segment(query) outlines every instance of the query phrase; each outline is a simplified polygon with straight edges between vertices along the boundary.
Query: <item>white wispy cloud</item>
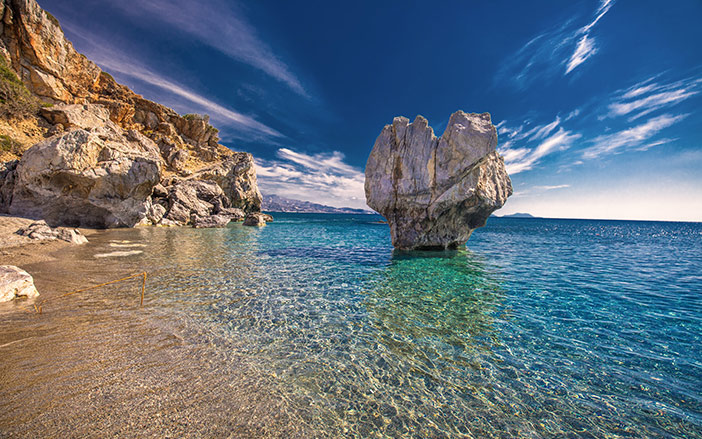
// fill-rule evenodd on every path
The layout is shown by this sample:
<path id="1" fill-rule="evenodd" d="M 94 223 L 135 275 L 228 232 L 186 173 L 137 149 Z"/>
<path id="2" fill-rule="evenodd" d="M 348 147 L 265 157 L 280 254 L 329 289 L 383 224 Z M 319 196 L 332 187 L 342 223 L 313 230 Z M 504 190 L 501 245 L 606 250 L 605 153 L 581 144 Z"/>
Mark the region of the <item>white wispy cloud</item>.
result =
<path id="1" fill-rule="evenodd" d="M 645 123 L 613 133 L 596 137 L 590 142 L 594 145 L 583 151 L 583 158 L 592 159 L 607 154 L 619 153 L 628 149 L 640 148 L 645 143 L 664 129 L 671 126 L 687 117 L 687 114 L 678 115 L 664 114 L 650 119 Z M 660 143 L 652 142 L 647 149 Z"/>
<path id="2" fill-rule="evenodd" d="M 534 189 L 545 191 L 555 190 L 559 189 L 568 188 L 571 186 L 568 184 L 563 184 L 559 185 L 552 185 L 534 186 Z"/>
<path id="3" fill-rule="evenodd" d="M 594 38 L 590 35 L 592 29 L 609 10 L 612 6 L 615 0 L 602 0 L 600 6 L 596 12 L 596 16 L 594 20 L 587 25 L 579 29 L 573 37 L 577 39 L 577 45 L 566 66 L 565 74 L 568 74 L 592 56 L 596 54 L 598 50 Z"/>
<path id="4" fill-rule="evenodd" d="M 631 115 L 628 120 L 633 121 L 652 112 L 678 104 L 698 94 L 702 86 L 702 78 L 693 77 L 665 84 L 653 83 L 651 78 L 622 91 L 617 92 L 608 107 L 608 117 Z"/>
<path id="5" fill-rule="evenodd" d="M 614 4 L 614 0 L 602 0 L 591 21 L 582 26 L 577 26 L 577 18 L 572 18 L 558 27 L 538 35 L 530 40 L 515 53 L 510 55 L 498 71 L 495 77 L 497 82 L 508 80 L 519 89 L 524 89 L 537 80 L 562 75 L 566 76 L 598 52 L 598 48 L 593 32 L 595 26 L 609 11 Z"/>
<path id="6" fill-rule="evenodd" d="M 126 13 L 138 19 L 146 17 L 150 20 L 159 20 L 170 25 L 179 32 L 188 33 L 202 43 L 208 45 L 235 60 L 249 65 L 284 83 L 291 89 L 302 96 L 309 97 L 304 87 L 288 66 L 276 55 L 271 47 L 260 38 L 255 28 L 249 24 L 241 10 L 233 3 L 220 0 L 193 1 L 189 0 L 141 0 L 137 2 L 115 2 L 115 6 L 119 7 Z"/>
<path id="7" fill-rule="evenodd" d="M 528 145 L 517 147 L 513 147 L 513 143 L 509 141 L 502 144 L 499 150 L 500 154 L 504 157 L 507 172 L 512 175 L 532 169 L 541 159 L 550 154 L 557 151 L 561 151 L 569 148 L 575 140 L 579 139 L 581 135 L 565 129 L 560 126 L 555 133 L 546 138 L 533 148 Z M 551 123 L 541 128 L 533 135 L 529 139 L 528 143 L 538 140 L 545 127 L 550 127 Z M 558 124 L 557 123 L 548 132 L 552 131 Z"/>
<path id="8" fill-rule="evenodd" d="M 136 57 L 128 55 L 107 42 L 98 38 L 72 23 L 63 20 L 63 27 L 70 31 L 73 37 L 80 39 L 82 50 L 91 60 L 107 71 L 137 80 L 160 89 L 187 102 L 188 112 L 203 112 L 209 114 L 213 120 L 243 132 L 233 133 L 233 137 L 247 139 L 284 137 L 280 132 L 258 121 L 251 117 L 224 106 L 207 97 L 184 86 L 162 74 L 156 72 L 138 61 Z"/>
<path id="9" fill-rule="evenodd" d="M 368 209 L 365 203 L 364 184 L 365 178 L 362 171 L 345 163 L 343 154 L 337 151 L 327 153 L 309 154 L 281 147 L 277 152 L 276 160 L 267 161 L 256 159 L 258 180 L 261 191 L 265 194 L 274 194 L 293 199 L 304 200 L 337 207 L 350 207 Z"/>

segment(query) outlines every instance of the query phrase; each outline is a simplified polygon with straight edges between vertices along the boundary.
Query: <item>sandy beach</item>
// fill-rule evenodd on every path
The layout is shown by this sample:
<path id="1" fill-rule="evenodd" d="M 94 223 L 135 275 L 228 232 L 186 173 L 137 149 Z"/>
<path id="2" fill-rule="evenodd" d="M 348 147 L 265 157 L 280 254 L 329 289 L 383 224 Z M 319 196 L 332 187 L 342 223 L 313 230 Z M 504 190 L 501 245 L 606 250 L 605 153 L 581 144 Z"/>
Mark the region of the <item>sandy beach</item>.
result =
<path id="1" fill-rule="evenodd" d="M 0 214 L 0 265 L 15 265 L 21 267 L 41 262 L 49 261 L 55 259 L 53 254 L 59 250 L 75 244 L 60 240 L 50 240 L 40 241 L 34 240 L 16 233 L 20 228 L 25 227 L 37 220 L 33 219 Z M 89 240 L 89 235 L 96 233 L 96 230 L 90 229 L 79 229 Z"/>

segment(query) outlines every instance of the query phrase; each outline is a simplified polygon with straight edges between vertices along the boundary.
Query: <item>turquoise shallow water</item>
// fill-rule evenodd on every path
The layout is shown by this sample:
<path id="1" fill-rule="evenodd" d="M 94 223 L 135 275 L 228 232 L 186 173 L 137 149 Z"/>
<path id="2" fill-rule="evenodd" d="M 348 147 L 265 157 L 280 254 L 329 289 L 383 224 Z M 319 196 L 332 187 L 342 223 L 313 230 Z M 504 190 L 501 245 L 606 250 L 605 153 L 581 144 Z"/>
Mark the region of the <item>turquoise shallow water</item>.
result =
<path id="1" fill-rule="evenodd" d="M 10 346 L 22 360 L 0 368 L 3 378 L 0 429 L 14 435 L 27 428 L 66 426 L 93 425 L 113 434 L 158 436 L 169 430 L 180 435 L 314 437 L 702 437 L 702 224 L 490 218 L 488 226 L 475 232 L 465 250 L 441 252 L 396 252 L 390 246 L 388 229 L 376 216 L 348 215 L 275 214 L 275 222 L 259 230 L 236 225 L 214 230 L 148 228 L 105 232 L 83 248 L 69 251 L 63 258 L 79 261 L 106 261 L 91 272 L 96 282 L 109 266 L 128 272 L 145 268 L 150 274 L 145 308 L 130 305 L 134 287 L 118 286 L 49 308 L 42 323 L 24 316 L 6 319 L 6 325 L 25 325 L 37 335 L 35 351 L 56 327 L 84 327 L 80 340 L 53 340 L 65 352 L 104 352 L 84 359 L 107 369 L 85 368 L 91 379 L 78 378 L 79 360 L 66 353 L 72 366 L 58 369 L 40 355 L 23 357 L 18 343 Z M 66 386 L 64 405 L 46 404 L 41 422 L 17 415 L 19 405 L 46 387 L 60 388 Z M 37 371 L 31 382 L 9 385 L 18 367 Z M 126 420 L 119 428 L 105 421 L 106 403 L 117 419 L 137 418 L 133 431 Z M 94 255 L 129 249 L 144 252 L 128 256 L 98 258 Z M 38 279 L 47 279 L 54 267 L 37 267 Z M 62 411 L 78 410 L 80 422 Z M 137 414 L 120 406 L 141 406 Z M 121 247 L 144 242 L 148 247 Z"/>

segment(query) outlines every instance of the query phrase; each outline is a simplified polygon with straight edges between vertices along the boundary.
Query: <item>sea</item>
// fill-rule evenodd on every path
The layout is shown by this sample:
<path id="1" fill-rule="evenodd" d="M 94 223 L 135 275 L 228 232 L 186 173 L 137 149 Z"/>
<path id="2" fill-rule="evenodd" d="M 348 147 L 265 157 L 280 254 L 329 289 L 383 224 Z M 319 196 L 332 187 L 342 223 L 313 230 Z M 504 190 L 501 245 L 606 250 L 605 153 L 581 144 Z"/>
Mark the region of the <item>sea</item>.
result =
<path id="1" fill-rule="evenodd" d="M 465 248 L 453 251 L 395 251 L 391 246 L 388 226 L 376 215 L 274 213 L 275 221 L 259 229 L 232 223 L 224 229 L 144 228 L 103 231 L 90 236 L 91 243 L 59 250 L 54 260 L 28 266 L 42 295 L 41 314 L 35 312 L 32 301 L 0 306 L 0 437 L 197 437 L 364 438 L 702 438 L 702 223 L 495 218 L 473 233 Z M 61 297 L 65 293 L 146 271 L 144 303 L 140 305 L 142 278 L 138 277 Z"/>

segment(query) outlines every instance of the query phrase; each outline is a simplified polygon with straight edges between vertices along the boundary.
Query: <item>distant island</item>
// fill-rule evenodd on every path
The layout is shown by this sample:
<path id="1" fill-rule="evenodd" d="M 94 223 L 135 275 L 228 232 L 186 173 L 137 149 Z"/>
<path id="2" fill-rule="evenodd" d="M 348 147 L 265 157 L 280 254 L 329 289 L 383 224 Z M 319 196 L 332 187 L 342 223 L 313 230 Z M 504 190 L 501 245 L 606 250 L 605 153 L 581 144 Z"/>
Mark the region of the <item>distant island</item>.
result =
<path id="1" fill-rule="evenodd" d="M 528 213 L 515 213 L 513 214 L 506 215 L 500 216 L 503 218 L 535 218 L 535 217 Z"/>
<path id="2" fill-rule="evenodd" d="M 333 213 L 356 214 L 370 214 L 374 213 L 368 210 L 343 207 L 339 208 L 315 203 L 287 198 L 273 194 L 262 196 L 262 203 L 261 207 L 263 211 L 272 212 L 307 213 Z"/>

